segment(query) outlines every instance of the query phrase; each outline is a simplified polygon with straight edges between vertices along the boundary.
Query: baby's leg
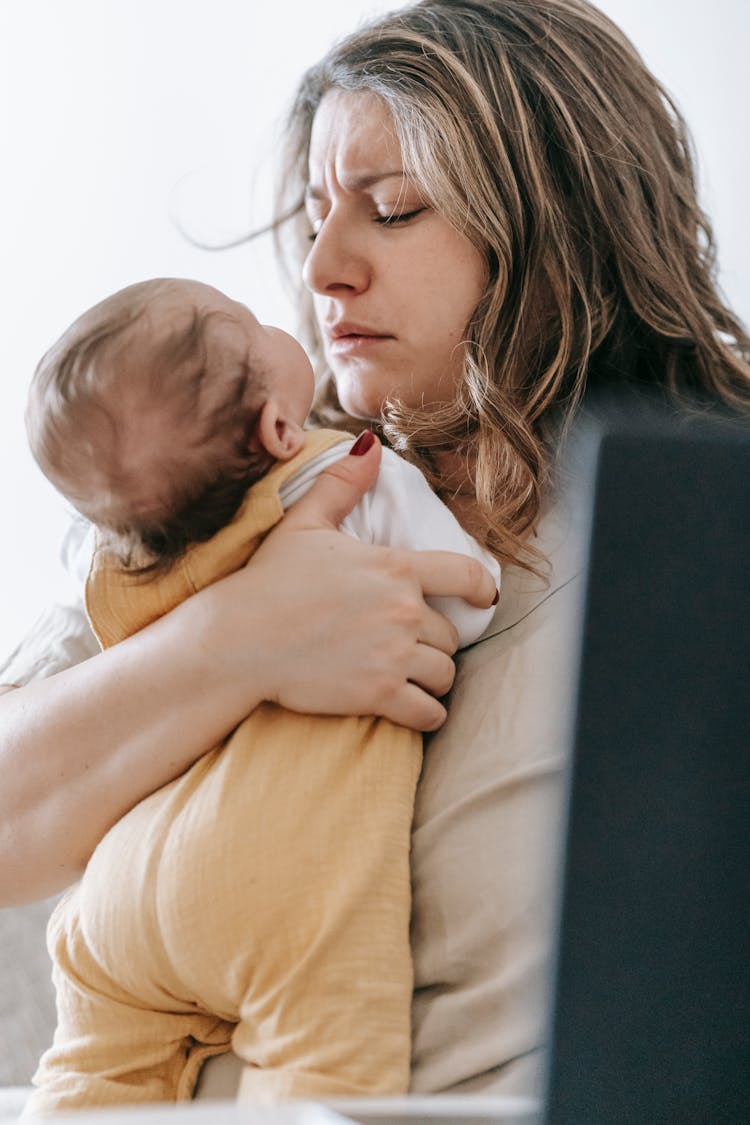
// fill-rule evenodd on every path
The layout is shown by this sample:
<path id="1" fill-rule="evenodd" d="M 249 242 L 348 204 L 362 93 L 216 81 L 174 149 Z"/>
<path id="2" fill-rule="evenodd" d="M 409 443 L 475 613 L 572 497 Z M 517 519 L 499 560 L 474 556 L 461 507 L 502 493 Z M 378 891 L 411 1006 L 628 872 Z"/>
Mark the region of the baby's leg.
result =
<path id="1" fill-rule="evenodd" d="M 190 1098 L 202 1060 L 232 1046 L 245 1065 L 240 1096 L 249 1099 L 399 1093 L 408 1089 L 411 991 L 409 848 L 414 794 L 421 763 L 420 736 L 377 720 L 309 719 L 265 705 L 240 727 L 225 750 L 203 758 L 188 774 L 134 808 L 105 838 L 90 863 L 80 891 L 68 896 L 51 919 L 49 936 L 58 992 L 59 1024 L 54 1044 L 40 1064 L 29 1112 Z"/>
<path id="2" fill-rule="evenodd" d="M 53 1045 L 43 1056 L 33 1080 L 36 1088 L 25 1109 L 25 1116 L 77 1108 L 178 1100 L 190 1097 L 203 1060 L 228 1049 L 234 1024 L 190 1010 L 183 1003 L 174 1011 L 147 1008 L 143 998 L 136 1000 L 107 971 L 89 948 L 81 928 L 75 891 L 60 903 L 49 923 L 48 941 L 57 993 L 58 1024 Z"/>
<path id="3" fill-rule="evenodd" d="M 410 894 L 409 851 L 414 794 L 421 763 L 421 739 L 413 733 L 377 720 L 311 720 L 295 715 L 290 724 L 268 705 L 255 714 L 253 749 L 247 759 L 253 794 L 247 810 L 252 862 L 244 901 L 248 912 L 244 933 L 251 936 L 246 959 L 241 954 L 230 977 L 240 987 L 238 1019 L 232 1046 L 245 1064 L 239 1095 L 245 1100 L 401 1093 L 408 1089 L 410 1062 L 410 1011 L 413 978 L 409 942 Z M 282 723 L 286 747 L 278 741 Z"/>

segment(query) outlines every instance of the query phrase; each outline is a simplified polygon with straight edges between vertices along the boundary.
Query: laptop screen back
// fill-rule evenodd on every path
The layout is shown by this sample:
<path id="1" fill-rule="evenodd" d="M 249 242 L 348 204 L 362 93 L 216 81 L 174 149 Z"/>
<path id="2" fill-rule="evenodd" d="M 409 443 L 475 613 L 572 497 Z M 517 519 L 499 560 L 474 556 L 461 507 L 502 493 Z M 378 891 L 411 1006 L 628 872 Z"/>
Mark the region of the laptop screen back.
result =
<path id="1" fill-rule="evenodd" d="M 715 1125 L 750 1121 L 750 1019 L 748 955 L 750 884 L 750 436 L 705 424 L 677 429 L 661 424 L 615 424 L 599 443 L 576 718 L 547 1105 L 547 1125 L 656 1125 L 660 1123 Z"/>

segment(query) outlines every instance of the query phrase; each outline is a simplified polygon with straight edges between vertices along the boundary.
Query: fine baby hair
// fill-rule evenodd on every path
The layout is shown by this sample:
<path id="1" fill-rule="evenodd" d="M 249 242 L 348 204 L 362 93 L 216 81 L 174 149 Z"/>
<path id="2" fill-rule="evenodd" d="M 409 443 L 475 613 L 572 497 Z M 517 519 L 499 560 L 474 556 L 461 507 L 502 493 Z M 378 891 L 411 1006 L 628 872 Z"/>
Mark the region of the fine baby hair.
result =
<path id="1" fill-rule="evenodd" d="M 271 459 L 251 441 L 264 395 L 263 365 L 249 354 L 244 336 L 227 311 L 203 308 L 195 300 L 198 283 L 170 278 L 143 281 L 116 292 L 81 315 L 42 358 L 31 383 L 26 418 L 30 447 L 43 472 L 83 515 L 112 534 L 123 564 L 139 574 L 166 569 L 192 543 L 206 540 L 233 517 L 250 485 L 267 469 Z"/>

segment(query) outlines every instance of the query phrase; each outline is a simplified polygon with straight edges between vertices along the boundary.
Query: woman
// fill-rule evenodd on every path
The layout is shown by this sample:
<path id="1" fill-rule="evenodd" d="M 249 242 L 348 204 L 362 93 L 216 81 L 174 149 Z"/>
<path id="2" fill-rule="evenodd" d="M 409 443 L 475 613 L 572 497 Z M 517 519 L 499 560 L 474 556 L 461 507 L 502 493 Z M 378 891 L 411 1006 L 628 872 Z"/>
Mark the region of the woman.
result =
<path id="1" fill-rule="evenodd" d="M 278 230 L 312 242 L 303 267 L 311 346 L 321 365 L 320 418 L 347 415 L 377 423 L 396 448 L 419 463 L 471 532 L 485 541 L 504 564 L 504 594 L 489 639 L 460 658 L 448 722 L 431 741 L 420 786 L 413 850 L 415 995 L 412 1089 L 530 1093 L 538 1084 L 560 774 L 564 759 L 566 674 L 577 597 L 578 545 L 574 514 L 555 484 L 562 438 L 588 392 L 614 383 L 684 401 L 698 396 L 745 411 L 750 403 L 750 340 L 715 292 L 710 226 L 698 208 L 685 129 L 676 111 L 618 29 L 582 0 L 426 0 L 344 40 L 304 79 L 292 116 L 289 149 Z M 453 636 L 443 620 L 425 608 L 421 594 L 451 592 L 481 601 L 492 593 L 448 556 L 396 557 L 350 544 L 331 529 L 376 471 L 377 449 L 345 466 L 291 513 L 243 573 L 213 587 L 115 650 L 3 698 L 3 897 L 39 894 L 72 879 L 107 826 L 142 796 L 189 764 L 153 757 L 165 734 L 193 760 L 260 699 L 277 698 L 293 709 L 377 712 L 429 731 L 440 726 L 445 714 L 434 697 L 450 685 Z M 271 630 L 265 607 L 287 604 L 289 628 Z M 296 551 L 276 550 L 287 535 L 296 535 Z"/>

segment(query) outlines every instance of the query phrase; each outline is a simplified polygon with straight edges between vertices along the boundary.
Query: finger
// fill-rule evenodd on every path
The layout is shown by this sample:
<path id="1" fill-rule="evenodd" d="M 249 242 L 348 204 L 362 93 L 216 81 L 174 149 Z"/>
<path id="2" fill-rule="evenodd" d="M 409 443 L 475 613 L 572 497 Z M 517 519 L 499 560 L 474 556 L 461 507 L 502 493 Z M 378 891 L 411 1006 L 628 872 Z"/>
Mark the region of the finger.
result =
<path id="1" fill-rule="evenodd" d="M 444 696 L 452 687 L 455 676 L 455 665 L 452 659 L 442 651 L 419 643 L 416 647 L 409 674 L 410 681 L 437 698 Z"/>
<path id="2" fill-rule="evenodd" d="M 422 644 L 438 650 L 443 653 L 451 656 L 457 651 L 459 640 L 458 630 L 452 621 L 432 607 L 424 606 L 422 622 L 418 631 L 418 641 Z"/>
<path id="3" fill-rule="evenodd" d="M 379 472 L 382 448 L 377 438 L 361 455 L 348 455 L 335 462 L 321 473 L 307 494 L 289 509 L 284 522 L 287 528 L 336 528 L 366 492 L 375 484 Z"/>
<path id="4" fill-rule="evenodd" d="M 447 712 L 444 706 L 438 700 L 414 683 L 405 683 L 393 697 L 388 707 L 383 709 L 383 715 L 395 723 L 418 731 L 429 732 L 436 730 L 445 722 Z"/>
<path id="5" fill-rule="evenodd" d="M 414 552 L 413 558 L 416 574 L 425 596 L 440 597 L 459 597 L 480 608 L 487 608 L 493 604 L 498 592 L 494 578 L 484 566 L 472 557 L 452 552 L 432 551 Z"/>

